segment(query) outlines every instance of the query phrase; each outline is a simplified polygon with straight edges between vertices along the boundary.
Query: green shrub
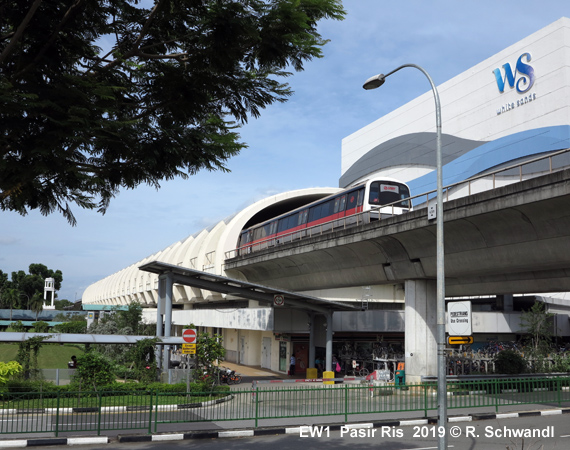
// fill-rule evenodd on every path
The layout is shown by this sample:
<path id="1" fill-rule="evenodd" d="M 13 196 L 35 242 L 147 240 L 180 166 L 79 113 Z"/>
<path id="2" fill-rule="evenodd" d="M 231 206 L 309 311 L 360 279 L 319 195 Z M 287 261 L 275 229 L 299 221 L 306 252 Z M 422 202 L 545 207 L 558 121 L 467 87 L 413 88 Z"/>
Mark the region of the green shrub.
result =
<path id="1" fill-rule="evenodd" d="M 92 390 L 96 386 L 101 386 L 106 385 L 115 381 L 115 376 L 112 369 L 113 367 L 112 363 L 105 357 L 95 352 L 90 352 L 82 355 L 77 359 L 77 367 L 73 376 L 72 382 L 75 386 L 81 384 L 83 390 Z"/>
<path id="2" fill-rule="evenodd" d="M 525 359 L 518 353 L 512 350 L 503 350 L 496 355 L 494 360 L 495 364 L 495 372 L 501 374 L 520 374 L 525 372 L 527 367 L 527 363 Z"/>
<path id="3" fill-rule="evenodd" d="M 554 363 L 552 367 L 552 371 L 555 372 L 570 372 L 570 355 L 569 355 L 565 353 L 561 354 L 555 354 L 553 357 L 553 361 Z"/>
<path id="4" fill-rule="evenodd" d="M 86 332 L 87 326 L 87 321 L 73 321 L 71 322 L 67 322 L 55 325 L 53 328 L 54 331 L 58 333 L 83 334 Z"/>
<path id="5" fill-rule="evenodd" d="M 114 372 L 117 378 L 127 380 L 137 380 L 136 375 L 137 375 L 135 370 L 121 365 L 116 365 L 114 368 Z"/>

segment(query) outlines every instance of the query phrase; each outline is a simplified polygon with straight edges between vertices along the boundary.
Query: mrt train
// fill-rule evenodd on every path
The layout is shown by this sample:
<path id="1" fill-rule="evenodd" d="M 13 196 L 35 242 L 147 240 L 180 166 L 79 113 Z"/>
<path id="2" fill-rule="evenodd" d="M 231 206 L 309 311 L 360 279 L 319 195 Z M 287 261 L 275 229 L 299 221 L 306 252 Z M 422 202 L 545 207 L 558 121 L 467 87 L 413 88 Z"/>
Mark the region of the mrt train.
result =
<path id="1" fill-rule="evenodd" d="M 288 242 L 312 235 L 330 231 L 341 227 L 345 227 L 372 220 L 376 220 L 412 210 L 409 188 L 406 184 L 390 178 L 377 178 L 364 181 L 337 193 L 243 230 L 240 234 L 238 241 L 237 255 L 260 250 L 282 243 Z"/>

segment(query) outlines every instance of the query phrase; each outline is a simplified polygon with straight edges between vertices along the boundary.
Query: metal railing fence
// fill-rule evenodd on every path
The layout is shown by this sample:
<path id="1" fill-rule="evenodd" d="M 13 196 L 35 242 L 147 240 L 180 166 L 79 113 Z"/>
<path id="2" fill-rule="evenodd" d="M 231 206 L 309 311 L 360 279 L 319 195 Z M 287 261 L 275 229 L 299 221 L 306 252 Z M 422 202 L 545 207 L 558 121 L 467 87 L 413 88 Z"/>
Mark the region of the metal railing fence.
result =
<path id="1" fill-rule="evenodd" d="M 0 435 L 24 433 L 52 433 L 56 436 L 64 432 L 90 431 L 99 434 L 108 430 L 144 430 L 149 433 L 156 432 L 161 424 L 252 420 L 257 428 L 260 420 L 325 416 L 340 416 L 347 422 L 349 417 L 362 414 L 394 413 L 408 411 L 422 411 L 427 418 L 428 411 L 437 409 L 436 384 L 431 382 L 411 385 L 396 385 L 367 382 L 362 384 L 342 384 L 313 386 L 297 385 L 277 388 L 253 386 L 224 392 L 182 392 L 178 393 L 142 392 L 71 392 L 62 390 L 51 392 L 0 392 Z M 507 378 L 448 382 L 448 409 L 493 407 L 498 412 L 500 407 L 525 404 L 540 404 L 560 407 L 564 403 L 570 403 L 570 375 L 535 378 Z"/>

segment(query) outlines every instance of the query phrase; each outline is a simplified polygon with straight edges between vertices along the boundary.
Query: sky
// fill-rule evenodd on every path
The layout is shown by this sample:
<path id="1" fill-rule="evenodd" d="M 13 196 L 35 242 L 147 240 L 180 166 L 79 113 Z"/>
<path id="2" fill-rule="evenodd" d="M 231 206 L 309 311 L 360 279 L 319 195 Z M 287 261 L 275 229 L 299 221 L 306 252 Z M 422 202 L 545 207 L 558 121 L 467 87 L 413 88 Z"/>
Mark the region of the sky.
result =
<path id="1" fill-rule="evenodd" d="M 0 270 L 6 273 L 27 269 L 31 263 L 42 263 L 51 269 L 63 271 L 63 282 L 57 298 L 77 301 L 89 285 L 216 223 L 264 197 L 292 190 L 313 187 L 337 187 L 341 172 L 341 143 L 343 138 L 431 89 L 424 75 L 414 70 L 402 71 L 379 90 L 365 91 L 361 86 L 366 79 L 378 73 L 385 73 L 403 64 L 412 63 L 422 66 L 438 85 L 564 16 L 570 16 L 568 0 L 522 1 L 392 0 L 343 0 L 347 13 L 345 21 L 324 21 L 319 24 L 319 33 L 330 41 L 323 49 L 324 57 L 305 63 L 305 70 L 286 79 L 295 93 L 288 102 L 267 107 L 258 119 L 251 119 L 240 131 L 241 139 L 249 146 L 226 164 L 232 173 L 202 172 L 188 179 L 164 182 L 159 190 L 145 186 L 123 191 L 113 200 L 106 214 L 74 208 L 78 226 L 72 227 L 58 212 L 46 217 L 34 210 L 25 216 L 0 210 Z"/>

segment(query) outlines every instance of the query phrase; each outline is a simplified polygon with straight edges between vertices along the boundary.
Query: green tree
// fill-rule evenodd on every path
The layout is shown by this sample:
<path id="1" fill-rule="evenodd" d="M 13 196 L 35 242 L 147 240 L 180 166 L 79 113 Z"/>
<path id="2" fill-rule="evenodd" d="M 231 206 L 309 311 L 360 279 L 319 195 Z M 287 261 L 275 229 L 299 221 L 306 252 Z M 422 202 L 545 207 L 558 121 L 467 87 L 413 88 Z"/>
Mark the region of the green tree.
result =
<path id="1" fill-rule="evenodd" d="M 495 372 L 499 374 L 519 374 L 524 373 L 527 367 L 526 361 L 518 352 L 511 350 L 503 350 L 496 354 L 494 359 L 495 365 Z"/>
<path id="2" fill-rule="evenodd" d="M 12 332 L 26 332 L 26 330 L 27 330 L 22 321 L 18 320 L 20 321 L 13 322 L 7 329 L 7 331 Z"/>
<path id="3" fill-rule="evenodd" d="M 18 290 L 14 288 L 5 288 L 2 293 L 2 303 L 4 307 L 8 307 L 10 310 L 10 320 L 12 320 L 12 313 L 13 309 L 18 309 L 20 305 L 21 300 L 20 298 L 20 294 Z"/>
<path id="4" fill-rule="evenodd" d="M 322 48 L 327 42 L 317 31 L 317 23 L 323 19 L 343 19 L 344 11 L 340 0 L 155 0 L 152 8 L 137 0 L 77 1 L 6 0 L 0 6 L 0 195 L 0 208 L 26 214 L 28 210 L 37 209 L 44 215 L 59 209 L 71 224 L 76 224 L 69 203 L 104 212 L 120 188 L 133 188 L 145 182 L 158 188 L 162 180 L 192 175 L 201 170 L 227 170 L 226 161 L 244 148 L 236 129 L 274 102 L 285 102 L 292 92 L 287 84 L 280 81 L 293 70 L 300 71 L 306 61 L 322 56 Z"/>
<path id="5" fill-rule="evenodd" d="M 3 293 L 5 289 L 9 287 L 8 274 L 4 273 L 1 269 L 0 271 L 0 301 L 2 301 L 3 297 Z"/>
<path id="6" fill-rule="evenodd" d="M 82 334 L 85 334 L 87 328 L 87 324 L 86 319 L 82 321 L 74 321 L 58 324 L 53 327 L 53 331 L 57 333 Z"/>
<path id="7" fill-rule="evenodd" d="M 43 298 L 45 278 L 54 278 L 54 287 L 56 291 L 60 289 L 63 280 L 63 276 L 61 270 L 53 270 L 42 264 L 29 264 L 29 274 L 22 270 L 12 272 L 10 281 L 5 282 L 2 294 L 2 304 L 7 307 L 12 304 L 14 308 L 30 309 L 37 313 L 41 312 L 43 308 Z M 11 289 L 15 289 L 18 295 L 18 300 L 13 300 L 12 294 L 6 293 Z"/>
<path id="8" fill-rule="evenodd" d="M 48 323 L 44 321 L 38 321 L 33 323 L 33 328 L 29 330 L 31 331 L 29 332 L 38 333 L 44 333 L 48 332 L 50 327 Z"/>
<path id="9" fill-rule="evenodd" d="M 521 323 L 522 327 L 527 334 L 527 342 L 530 347 L 531 352 L 534 357 L 544 356 L 550 351 L 552 342 L 553 332 L 553 320 L 554 314 L 547 312 L 543 302 L 535 302 L 533 306 L 522 314 L 521 319 Z"/>
<path id="10" fill-rule="evenodd" d="M 127 358 L 131 363 L 134 368 L 136 379 L 142 382 L 149 382 L 156 381 L 157 373 L 156 354 L 155 352 L 156 346 L 160 339 L 156 338 L 140 339 L 135 345 L 131 347 L 128 353 Z"/>
<path id="11" fill-rule="evenodd" d="M 43 294 L 39 292 L 36 292 L 31 298 L 28 304 L 29 308 L 34 312 L 36 313 L 36 320 L 38 320 L 38 316 L 40 312 L 42 312 L 44 305 L 44 303 Z"/>
<path id="12" fill-rule="evenodd" d="M 20 343 L 18 353 L 16 358 L 18 363 L 20 363 L 23 369 L 24 377 L 27 379 L 36 379 L 40 377 L 40 371 L 38 367 L 38 361 L 37 359 L 39 351 L 42 346 L 45 339 L 49 338 L 49 336 L 36 336 L 28 339 Z"/>
<path id="13" fill-rule="evenodd" d="M 88 328 L 88 333 L 99 334 L 138 335 L 154 335 L 154 327 L 151 325 L 147 325 L 142 322 L 142 306 L 138 303 L 134 302 L 129 304 L 127 310 L 122 310 L 116 309 L 106 314 L 95 323 Z M 129 346 L 118 346 L 115 344 L 96 344 L 95 350 L 119 364 L 124 364 L 128 362 L 128 358 Z"/>
<path id="14" fill-rule="evenodd" d="M 56 310 L 63 310 L 67 307 L 73 306 L 73 303 L 66 299 L 61 299 L 63 300 L 56 300 L 54 301 L 54 305 Z"/>
<path id="15" fill-rule="evenodd" d="M 206 382 L 213 382 L 217 374 L 219 363 L 223 361 L 225 356 L 225 349 L 223 346 L 223 337 L 219 335 L 215 334 L 211 336 L 206 332 L 202 332 L 197 334 L 196 345 L 196 354 L 197 364 L 194 373 L 194 379 L 198 381 L 202 380 Z M 194 326 L 190 325 L 189 328 L 195 328 Z"/>
<path id="16" fill-rule="evenodd" d="M 81 314 L 74 314 L 58 313 L 53 319 L 54 322 L 63 322 L 58 324 L 53 327 L 53 331 L 59 333 L 84 334 L 87 329 L 87 321 L 85 315 Z"/>
<path id="17" fill-rule="evenodd" d="M 142 306 L 139 302 L 128 303 L 127 310 L 114 310 L 112 315 L 117 324 L 117 326 L 120 330 L 124 330 L 122 334 L 136 335 L 140 333 L 143 334 L 144 324 L 142 321 Z"/>

